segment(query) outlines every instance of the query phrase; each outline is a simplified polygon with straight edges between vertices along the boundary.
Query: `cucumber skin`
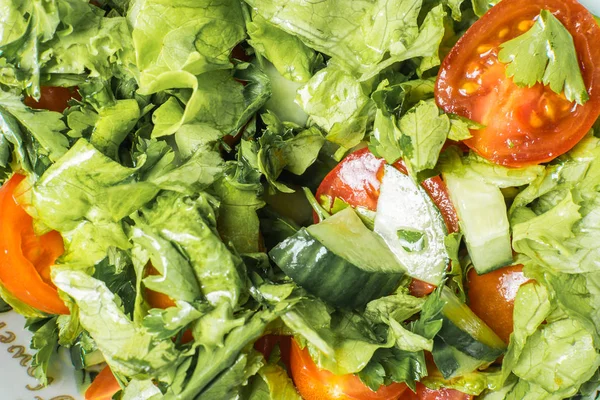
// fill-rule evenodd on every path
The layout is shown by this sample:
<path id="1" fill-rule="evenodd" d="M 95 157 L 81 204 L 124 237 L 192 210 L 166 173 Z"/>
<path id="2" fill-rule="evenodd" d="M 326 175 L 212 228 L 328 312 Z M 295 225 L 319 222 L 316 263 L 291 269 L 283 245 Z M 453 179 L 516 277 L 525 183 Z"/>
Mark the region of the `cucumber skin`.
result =
<path id="1" fill-rule="evenodd" d="M 467 355 L 474 358 L 490 362 L 495 360 L 504 353 L 505 349 L 501 348 L 492 347 L 479 341 L 466 332 L 461 329 L 453 322 L 449 318 L 444 315 L 442 327 L 438 333 L 438 336 L 448 345 L 453 347 Z"/>
<path id="2" fill-rule="evenodd" d="M 293 280 L 310 293 L 333 305 L 344 308 L 361 308 L 372 300 L 389 294 L 394 291 L 402 278 L 403 274 L 374 273 L 364 271 L 329 250 L 302 228 L 302 229 L 273 248 L 269 253 L 272 260 Z"/>

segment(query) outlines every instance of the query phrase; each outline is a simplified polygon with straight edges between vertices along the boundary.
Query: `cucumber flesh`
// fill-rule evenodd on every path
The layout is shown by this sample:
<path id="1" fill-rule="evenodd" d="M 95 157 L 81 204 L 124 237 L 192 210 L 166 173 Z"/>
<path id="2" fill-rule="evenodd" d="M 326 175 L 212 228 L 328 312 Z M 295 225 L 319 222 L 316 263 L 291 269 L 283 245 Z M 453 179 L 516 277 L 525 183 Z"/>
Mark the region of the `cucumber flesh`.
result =
<path id="1" fill-rule="evenodd" d="M 326 247 L 318 240 L 311 236 L 307 230 L 303 228 L 302 229 L 273 248 L 269 254 L 272 260 L 291 278 L 310 293 L 336 306 L 346 308 L 360 308 L 373 299 L 387 295 L 395 290 L 404 273 L 387 273 L 367 271 L 342 258 Z M 361 248 L 361 243 L 355 243 L 354 246 Z M 371 250 L 362 248 L 366 253 Z"/>
<path id="2" fill-rule="evenodd" d="M 402 173 L 392 166 L 386 165 L 382 181 L 375 220 L 374 231 L 382 237 L 400 262 L 406 267 L 407 275 L 434 285 L 439 286 L 444 276 L 449 259 L 445 245 L 445 239 L 447 232 L 445 224 L 441 214 L 425 190 L 410 177 Z"/>
<path id="3" fill-rule="evenodd" d="M 490 362 L 493 361 L 503 354 L 506 349 L 506 345 L 496 334 L 492 329 L 488 326 L 465 304 L 460 301 L 452 292 L 449 288 L 444 287 L 441 293 L 441 297 L 446 303 L 442 311 L 443 323 L 438 335 L 446 344 L 455 348 L 465 354 L 476 359 Z"/>
<path id="4" fill-rule="evenodd" d="M 406 266 L 395 257 L 381 237 L 367 228 L 352 207 L 348 207 L 318 224 L 309 226 L 307 230 L 310 235 L 316 239 L 332 252 L 360 269 L 370 272 L 397 273 L 406 274 Z"/>
<path id="5" fill-rule="evenodd" d="M 512 263 L 512 251 L 509 225 L 506 206 L 501 190 L 497 187 L 484 182 L 476 178 L 468 178 L 445 172 L 443 176 L 451 199 L 456 209 L 472 263 L 478 274 L 489 272 Z"/>

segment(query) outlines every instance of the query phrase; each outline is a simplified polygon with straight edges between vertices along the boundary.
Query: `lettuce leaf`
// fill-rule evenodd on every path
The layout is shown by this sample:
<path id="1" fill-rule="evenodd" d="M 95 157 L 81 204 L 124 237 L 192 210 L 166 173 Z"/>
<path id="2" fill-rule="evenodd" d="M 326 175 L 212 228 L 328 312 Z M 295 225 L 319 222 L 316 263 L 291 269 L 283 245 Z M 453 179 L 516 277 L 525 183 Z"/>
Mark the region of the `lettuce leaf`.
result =
<path id="1" fill-rule="evenodd" d="M 63 267 L 53 269 L 53 280 L 59 289 L 68 294 L 77 303 L 79 310 L 79 318 L 82 325 L 95 341 L 113 371 L 134 378 L 144 379 L 148 377 L 155 377 L 166 382 L 170 382 L 176 367 L 180 361 L 181 354 L 175 349 L 175 345 L 170 339 L 160 340 L 157 335 L 134 323 L 126 316 L 115 301 L 115 295 L 109 291 L 104 283 L 95 279 L 83 272 Z"/>

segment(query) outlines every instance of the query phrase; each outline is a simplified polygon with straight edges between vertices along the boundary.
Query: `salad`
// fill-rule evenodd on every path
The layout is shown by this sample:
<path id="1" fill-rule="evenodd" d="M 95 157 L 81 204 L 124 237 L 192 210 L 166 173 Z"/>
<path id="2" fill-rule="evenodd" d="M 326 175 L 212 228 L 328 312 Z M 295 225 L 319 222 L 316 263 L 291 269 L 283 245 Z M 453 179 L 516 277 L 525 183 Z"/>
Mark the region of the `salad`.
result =
<path id="1" fill-rule="evenodd" d="M 85 400 L 301 399 L 366 400 L 421 399 L 596 399 L 600 383 L 600 21 L 575 0 L 321 0 L 0 0 L 0 291 L 2 311 L 13 309 L 28 319 L 36 378 L 47 384 L 50 362 L 59 347 L 69 349 L 74 369 L 86 371 L 93 379 Z"/>

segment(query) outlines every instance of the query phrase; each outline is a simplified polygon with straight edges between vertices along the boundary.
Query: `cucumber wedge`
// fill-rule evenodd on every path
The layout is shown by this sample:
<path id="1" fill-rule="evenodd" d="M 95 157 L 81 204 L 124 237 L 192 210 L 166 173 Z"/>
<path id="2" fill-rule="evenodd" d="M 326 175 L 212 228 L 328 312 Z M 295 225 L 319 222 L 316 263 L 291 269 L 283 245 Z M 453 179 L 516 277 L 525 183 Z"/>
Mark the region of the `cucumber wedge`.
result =
<path id="1" fill-rule="evenodd" d="M 269 254 L 272 260 L 293 280 L 312 294 L 336 306 L 347 308 L 360 308 L 371 300 L 392 293 L 405 273 L 404 267 L 398 262 L 382 240 L 375 234 L 366 228 L 352 208 L 348 208 L 316 225 L 302 229 L 273 248 Z"/>
<path id="2" fill-rule="evenodd" d="M 512 263 L 512 251 L 506 205 L 502 193 L 498 187 L 488 184 L 476 178 L 468 178 L 445 172 L 443 175 L 449 194 L 458 214 L 461 228 L 465 236 L 468 251 L 474 267 L 478 274 L 489 272 Z"/>
<path id="3" fill-rule="evenodd" d="M 406 268 L 408 276 L 439 286 L 443 278 L 449 259 L 445 245 L 445 239 L 447 232 L 445 224 L 440 212 L 424 189 L 414 182 L 412 178 L 402 173 L 392 166 L 386 165 L 383 176 L 375 221 L 374 231 L 381 236 L 398 259 Z"/>
<path id="4" fill-rule="evenodd" d="M 451 346 L 447 345 L 443 340 L 436 338 L 433 345 L 432 355 L 437 368 L 445 379 L 451 379 L 472 372 L 481 367 L 488 365 L 490 362 L 473 358 Z"/>
<path id="5" fill-rule="evenodd" d="M 438 337 L 442 339 L 446 344 L 471 357 L 480 360 L 489 362 L 493 361 L 503 354 L 506 349 L 506 344 L 478 317 L 473 312 L 468 306 L 460 301 L 452 292 L 449 288 L 444 287 L 441 294 L 441 299 L 447 302 L 442 311 L 443 321 L 442 327 L 438 333 Z"/>

